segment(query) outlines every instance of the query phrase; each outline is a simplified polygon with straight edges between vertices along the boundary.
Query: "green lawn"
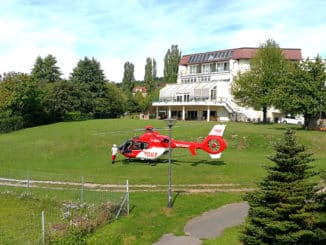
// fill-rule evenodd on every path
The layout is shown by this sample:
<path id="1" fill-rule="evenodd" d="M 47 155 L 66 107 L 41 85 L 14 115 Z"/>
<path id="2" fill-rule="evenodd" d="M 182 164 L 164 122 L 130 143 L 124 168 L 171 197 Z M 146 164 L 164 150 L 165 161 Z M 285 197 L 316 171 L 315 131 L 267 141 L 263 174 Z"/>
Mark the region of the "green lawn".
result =
<path id="1" fill-rule="evenodd" d="M 0 176 L 14 178 L 26 178 L 28 173 L 34 179 L 80 181 L 82 175 L 87 182 L 110 183 L 124 183 L 127 178 L 131 184 L 166 184 L 166 177 L 167 165 L 161 161 L 154 166 L 148 166 L 147 162 L 129 163 L 120 154 L 116 165 L 110 165 L 110 148 L 113 143 L 121 144 L 126 138 L 142 133 L 132 129 L 141 128 L 149 124 L 155 127 L 164 127 L 165 123 L 161 121 L 147 121 L 115 119 L 117 120 L 96 120 L 68 123 L 61 123 L 22 130 L 14 133 L 0 135 Z M 272 142 L 278 139 L 284 130 L 285 125 L 266 125 L 238 123 L 228 123 L 225 132 L 225 138 L 228 143 L 228 149 L 222 154 L 222 158 L 218 160 L 211 160 L 205 152 L 199 151 L 196 157 L 191 156 L 187 149 L 176 149 L 173 153 L 173 184 L 218 183 L 232 183 L 244 186 L 254 186 L 264 173 L 262 165 L 267 163 L 266 155 L 273 153 Z M 326 161 L 326 137 L 325 133 L 298 130 L 299 141 L 305 143 L 311 152 L 315 153 L 315 164 L 320 168 Z M 200 137 L 207 135 L 214 123 L 198 122 L 178 122 L 172 133 L 173 138 L 187 140 L 196 140 Z"/>
<path id="2" fill-rule="evenodd" d="M 45 211 L 46 222 L 47 226 L 51 223 L 61 222 L 61 207 L 60 203 L 52 199 L 49 199 L 43 196 L 43 198 L 38 198 L 34 196 L 23 195 L 18 195 L 14 192 L 2 191 L 0 194 L 0 203 L 1 207 L 0 212 L 0 244 L 42 244 L 40 243 L 42 236 L 42 211 Z"/>
<path id="3" fill-rule="evenodd" d="M 0 135 L 0 177 L 24 179 L 29 175 L 32 180 L 72 181 L 80 182 L 82 175 L 86 182 L 124 184 L 127 178 L 130 184 L 167 184 L 167 170 L 166 157 L 153 165 L 143 162 L 127 162 L 120 154 L 115 165 L 110 164 L 110 149 L 113 143 L 119 144 L 132 136 L 143 133 L 134 129 L 150 125 L 157 127 L 165 127 L 164 121 L 151 120 L 149 121 L 117 119 L 113 120 L 94 120 L 79 122 L 62 123 L 26 129 L 12 133 Z M 265 157 L 273 152 L 273 142 L 279 139 L 286 128 L 292 126 L 238 123 L 227 123 L 225 138 L 229 146 L 220 160 L 211 160 L 205 152 L 199 151 L 197 156 L 193 157 L 187 149 L 174 149 L 173 154 L 172 181 L 173 185 L 192 184 L 234 184 L 237 188 L 248 187 L 255 187 L 256 183 L 264 176 L 265 171 L 263 166 L 270 163 Z M 90 244 L 150 244 L 156 241 L 165 233 L 173 233 L 181 235 L 186 221 L 201 213 L 228 203 L 236 202 L 241 200 L 241 193 L 221 193 L 201 194 L 173 193 L 175 198 L 174 207 L 171 211 L 165 209 L 167 196 L 166 192 L 139 192 L 131 194 L 132 211 L 129 217 L 121 219 L 111 224 L 102 227 L 87 238 Z M 15 224 L 25 224 L 25 219 L 18 218 L 25 211 L 37 213 L 37 221 L 43 204 L 56 207 L 57 202 L 73 194 L 63 193 L 63 197 L 56 195 L 52 200 L 53 194 L 46 190 L 32 191 L 41 202 L 35 202 L 4 194 L 0 194 L 0 206 L 6 206 L 9 211 L 0 209 L 1 226 L 12 227 L 6 233 L 13 237 L 20 231 Z M 326 157 L 326 136 L 325 132 L 305 131 L 295 126 L 291 127 L 297 131 L 298 142 L 305 144 L 310 152 L 314 153 L 316 169 L 325 169 Z M 173 128 L 172 137 L 176 139 L 195 141 L 207 135 L 214 124 L 214 122 L 180 122 Z M 205 241 L 204 244 L 228 244 L 238 244 L 237 235 L 240 227 L 227 229 L 223 236 L 213 241 Z M 28 232 L 32 234 L 31 240 L 37 237 L 38 233 Z M 50 201 L 43 200 L 44 196 L 50 197 Z M 162 134 L 168 134 L 168 131 L 161 131 Z"/>
<path id="4" fill-rule="evenodd" d="M 174 205 L 172 210 L 168 210 L 166 207 L 167 198 L 166 193 L 132 193 L 130 197 L 132 201 L 132 211 L 130 216 L 121 219 L 96 231 L 96 233 L 90 236 L 88 240 L 89 244 L 126 244 L 149 245 L 158 241 L 163 234 L 168 233 L 173 233 L 177 235 L 184 235 L 183 229 L 186 223 L 192 218 L 204 212 L 226 204 L 241 201 L 241 195 L 233 193 L 197 194 L 193 195 L 182 193 L 178 196 L 174 196 L 175 200 Z"/>

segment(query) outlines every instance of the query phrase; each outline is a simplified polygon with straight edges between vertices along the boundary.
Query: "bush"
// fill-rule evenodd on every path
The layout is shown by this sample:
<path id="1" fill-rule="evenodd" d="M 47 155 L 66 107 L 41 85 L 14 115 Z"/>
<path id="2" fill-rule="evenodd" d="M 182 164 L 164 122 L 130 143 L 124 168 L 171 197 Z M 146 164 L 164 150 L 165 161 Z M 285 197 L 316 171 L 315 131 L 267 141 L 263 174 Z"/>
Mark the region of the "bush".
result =
<path id="1" fill-rule="evenodd" d="M 118 206 L 109 202 L 107 203 L 103 203 L 97 206 L 93 205 L 87 205 L 84 203 L 64 203 L 63 216 L 64 223 L 56 224 L 52 225 L 49 235 L 47 238 L 47 242 L 51 244 L 77 244 L 81 245 L 86 244 L 86 238 L 87 234 L 92 233 L 98 227 L 102 225 L 114 221 Z"/>
<path id="2" fill-rule="evenodd" d="M 68 112 L 70 113 L 66 113 L 63 117 L 63 121 L 81 121 L 93 119 L 93 117 L 94 117 L 92 113 L 85 114 L 80 112 Z"/>
<path id="3" fill-rule="evenodd" d="M 6 133 L 17 130 L 22 129 L 24 126 L 24 120 L 22 116 L 15 116 L 11 117 L 8 117 L 0 118 L 0 133 Z"/>

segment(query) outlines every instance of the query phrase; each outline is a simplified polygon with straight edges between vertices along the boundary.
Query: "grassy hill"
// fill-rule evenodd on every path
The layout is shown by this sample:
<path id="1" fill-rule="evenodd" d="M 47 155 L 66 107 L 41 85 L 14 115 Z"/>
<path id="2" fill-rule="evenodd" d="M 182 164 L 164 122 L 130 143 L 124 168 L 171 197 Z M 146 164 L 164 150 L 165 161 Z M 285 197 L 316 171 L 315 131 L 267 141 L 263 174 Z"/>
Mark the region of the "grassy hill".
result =
<path id="1" fill-rule="evenodd" d="M 147 124 L 156 127 L 166 127 L 164 121 L 152 120 L 148 121 L 116 119 L 114 120 L 94 120 L 79 122 L 62 123 L 26 129 L 12 133 L 0 135 L 0 177 L 26 179 L 27 174 L 34 180 L 74 181 L 80 182 L 82 175 L 86 182 L 119 184 L 124 183 L 127 178 L 130 184 L 144 184 L 167 185 L 167 171 L 166 156 L 152 165 L 142 161 L 128 162 L 119 154 L 116 165 L 112 165 L 110 159 L 110 150 L 113 143 L 120 144 L 132 136 L 138 135 L 142 133 L 133 129 L 144 128 Z M 265 172 L 263 166 L 270 163 L 265 157 L 273 152 L 273 143 L 279 139 L 286 128 L 292 126 L 282 125 L 269 125 L 238 123 L 227 123 L 224 137 L 228 143 L 228 148 L 222 155 L 222 159 L 212 160 L 205 152 L 197 151 L 198 155 L 193 157 L 187 149 L 175 149 L 173 153 L 172 182 L 174 191 L 182 185 L 211 184 L 233 184 L 236 188 L 255 187 L 256 183 L 263 177 Z M 166 210 L 166 192 L 139 192 L 131 193 L 132 213 L 127 217 L 102 227 L 87 238 L 90 244 L 151 244 L 156 241 L 165 233 L 171 233 L 182 234 L 184 225 L 189 219 L 201 213 L 225 204 L 241 200 L 241 193 L 227 192 L 220 193 L 173 193 L 175 200 L 173 210 Z M 23 213 L 28 209 L 39 214 L 46 204 L 58 206 L 57 200 L 40 202 L 34 199 L 30 201 L 12 196 L 6 196 L 6 187 L 1 187 L 0 205 L 8 207 L 0 212 L 0 226 L 13 227 L 24 225 Z M 293 125 L 297 133 L 298 141 L 306 145 L 309 151 L 314 154 L 316 169 L 326 169 L 326 137 L 325 132 L 305 131 Z M 181 140 L 197 141 L 207 135 L 214 123 L 200 122 L 180 122 L 173 128 L 172 137 Z M 238 244 L 237 239 L 238 228 L 228 230 L 224 236 L 220 238 L 223 244 Z M 13 237 L 17 236 L 14 227 L 5 232 Z M 39 190 L 38 198 L 50 194 L 45 190 Z M 38 236 L 38 232 L 31 229 L 26 233 L 31 233 L 34 238 Z M 206 240 L 205 244 L 215 244 L 218 239 L 211 242 Z M 163 134 L 168 134 L 168 131 L 159 131 Z"/>
<path id="2" fill-rule="evenodd" d="M 134 129 L 151 125 L 155 127 L 165 127 L 165 123 L 161 121 L 147 121 L 115 119 L 117 120 L 94 120 L 78 122 L 62 123 L 27 129 L 12 133 L 0 135 L 0 177 L 25 178 L 28 171 L 32 179 L 78 181 L 83 175 L 86 181 L 101 183 L 124 183 L 127 178 L 131 184 L 166 184 L 166 157 L 153 166 L 149 166 L 148 162 L 127 162 L 123 156 L 119 154 L 117 164 L 111 166 L 110 159 L 110 149 L 113 143 L 120 144 L 132 136 L 143 133 Z M 173 154 L 173 183 L 178 184 L 221 183 L 231 183 L 243 186 L 254 186 L 264 173 L 263 164 L 267 164 L 266 155 L 273 152 L 272 143 L 279 139 L 286 126 L 282 125 L 269 125 L 234 123 L 228 123 L 225 132 L 225 138 L 228 143 L 228 148 L 222 155 L 221 159 L 213 160 L 204 152 L 199 150 L 197 156 L 193 157 L 187 149 L 174 149 Z M 313 152 L 316 159 L 315 164 L 319 169 L 326 161 L 326 134 L 321 132 L 303 131 L 296 127 L 299 141 L 307 146 L 309 151 Z M 172 137 L 176 139 L 195 141 L 207 135 L 214 123 L 200 122 L 178 122 L 173 129 Z M 161 131 L 162 134 L 168 134 L 168 131 Z"/>

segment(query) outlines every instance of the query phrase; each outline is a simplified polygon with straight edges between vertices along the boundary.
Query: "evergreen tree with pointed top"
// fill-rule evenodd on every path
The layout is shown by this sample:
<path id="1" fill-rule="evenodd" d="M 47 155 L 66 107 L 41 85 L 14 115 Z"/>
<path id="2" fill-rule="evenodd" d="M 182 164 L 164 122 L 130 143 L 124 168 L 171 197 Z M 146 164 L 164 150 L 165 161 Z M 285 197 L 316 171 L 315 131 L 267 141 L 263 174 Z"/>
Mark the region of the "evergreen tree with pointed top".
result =
<path id="1" fill-rule="evenodd" d="M 267 175 L 259 185 L 257 190 L 247 194 L 245 198 L 250 205 L 249 214 L 245 224 L 241 239 L 246 244 L 291 244 L 295 245 L 304 244 L 321 244 L 325 239 L 325 232 L 322 237 L 320 230 L 321 222 L 318 222 L 320 213 L 310 207 L 315 201 L 316 192 L 313 187 L 317 184 L 310 178 L 317 175 L 309 164 L 313 161 L 312 154 L 307 153 L 304 146 L 297 143 L 294 131 L 287 129 L 282 140 L 275 145 L 276 153 L 268 158 L 275 163 L 267 168 Z"/>
<path id="2" fill-rule="evenodd" d="M 61 80 L 61 76 L 62 74 L 59 67 L 55 64 L 57 64 L 57 60 L 56 59 L 53 55 L 49 54 L 43 59 L 39 55 L 37 58 L 31 72 L 32 77 L 38 82 L 52 83 L 57 82 Z"/>

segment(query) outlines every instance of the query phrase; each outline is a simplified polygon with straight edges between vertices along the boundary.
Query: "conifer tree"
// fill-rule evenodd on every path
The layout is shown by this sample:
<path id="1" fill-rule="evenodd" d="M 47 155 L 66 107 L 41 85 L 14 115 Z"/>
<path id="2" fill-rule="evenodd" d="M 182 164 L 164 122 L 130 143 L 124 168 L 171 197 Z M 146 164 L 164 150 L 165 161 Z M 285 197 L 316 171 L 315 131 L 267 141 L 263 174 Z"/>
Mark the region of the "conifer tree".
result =
<path id="1" fill-rule="evenodd" d="M 323 239 L 320 227 L 321 223 L 319 222 L 318 213 L 311 208 L 316 193 L 313 187 L 317 185 L 310 179 L 317 174 L 309 164 L 313 161 L 310 153 L 307 153 L 304 146 L 297 143 L 294 131 L 287 129 L 282 140 L 275 144 L 276 153 L 268 158 L 275 163 L 267 168 L 267 175 L 259 185 L 257 190 L 246 195 L 246 199 L 250 206 L 249 213 L 241 239 L 246 244 L 291 244 L 295 245 L 304 244 L 321 244 Z"/>
<path id="2" fill-rule="evenodd" d="M 38 82 L 52 83 L 57 82 L 61 80 L 61 76 L 62 74 L 59 67 L 55 64 L 57 64 L 57 60 L 56 59 L 53 55 L 49 54 L 43 60 L 39 55 L 37 58 L 31 72 L 32 77 Z"/>

